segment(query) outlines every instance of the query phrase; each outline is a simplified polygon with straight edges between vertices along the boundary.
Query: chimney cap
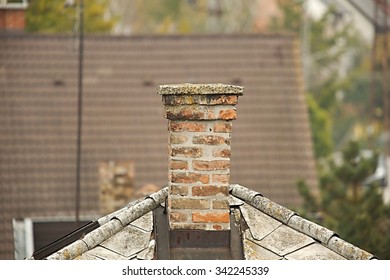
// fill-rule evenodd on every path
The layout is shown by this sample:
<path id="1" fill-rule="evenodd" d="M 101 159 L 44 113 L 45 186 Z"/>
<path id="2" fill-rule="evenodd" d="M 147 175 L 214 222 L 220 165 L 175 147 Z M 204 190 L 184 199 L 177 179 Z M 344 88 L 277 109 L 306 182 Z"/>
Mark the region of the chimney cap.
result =
<path id="1" fill-rule="evenodd" d="M 181 84 L 176 84 L 160 85 L 158 88 L 158 94 L 163 95 L 211 95 L 243 95 L 243 87 L 241 86 L 230 85 L 218 83 L 216 84 L 200 84 L 185 83 Z"/>

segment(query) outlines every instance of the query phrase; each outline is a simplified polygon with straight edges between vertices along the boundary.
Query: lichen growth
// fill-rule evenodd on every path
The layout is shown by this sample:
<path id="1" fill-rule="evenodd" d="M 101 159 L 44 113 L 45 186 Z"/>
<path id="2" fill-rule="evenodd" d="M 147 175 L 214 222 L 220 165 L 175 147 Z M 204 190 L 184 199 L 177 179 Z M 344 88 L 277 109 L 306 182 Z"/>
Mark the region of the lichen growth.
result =
<path id="1" fill-rule="evenodd" d="M 157 93 L 161 95 L 175 95 L 192 94 L 196 95 L 209 94 L 228 94 L 243 95 L 243 87 L 239 86 L 223 84 L 219 83 L 215 84 L 198 84 L 184 83 L 180 84 L 160 85 L 158 88 Z"/>

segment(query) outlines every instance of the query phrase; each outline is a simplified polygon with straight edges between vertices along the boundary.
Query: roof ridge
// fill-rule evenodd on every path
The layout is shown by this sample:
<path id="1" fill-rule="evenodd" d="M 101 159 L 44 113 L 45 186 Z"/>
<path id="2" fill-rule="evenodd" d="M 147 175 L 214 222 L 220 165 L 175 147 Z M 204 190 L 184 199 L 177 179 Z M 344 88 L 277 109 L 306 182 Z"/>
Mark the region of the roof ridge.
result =
<path id="1" fill-rule="evenodd" d="M 144 200 L 147 197 L 143 197 L 130 202 L 124 207 L 99 218 L 97 220 L 100 225 L 102 225 L 108 222 L 117 215 L 130 208 Z"/>
<path id="2" fill-rule="evenodd" d="M 250 205 L 284 224 L 289 227 L 298 231 L 318 241 L 327 248 L 348 259 L 361 260 L 377 259 L 377 257 L 370 253 L 342 239 L 333 231 L 299 216 L 299 214 L 289 209 L 270 200 L 259 193 L 238 184 L 232 184 L 230 187 L 230 193 L 234 196 L 243 200 Z"/>
<path id="3" fill-rule="evenodd" d="M 62 260 L 73 259 L 90 250 L 109 238 L 120 231 L 130 223 L 139 218 L 163 203 L 167 195 L 168 188 L 166 187 L 159 191 L 148 196 L 138 203 L 135 204 L 130 207 L 123 208 L 115 212 L 115 215 L 108 215 L 102 218 L 110 217 L 109 222 L 106 219 L 100 220 L 104 222 L 101 226 L 87 234 L 82 238 L 73 243 L 70 244 L 47 258 L 49 260 Z"/>

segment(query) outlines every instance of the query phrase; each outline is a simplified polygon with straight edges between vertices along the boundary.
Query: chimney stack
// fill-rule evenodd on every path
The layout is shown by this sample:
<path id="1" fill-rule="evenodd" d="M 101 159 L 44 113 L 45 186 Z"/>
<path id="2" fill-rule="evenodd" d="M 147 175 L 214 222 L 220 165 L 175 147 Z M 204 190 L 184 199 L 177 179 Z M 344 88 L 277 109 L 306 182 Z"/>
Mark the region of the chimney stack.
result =
<path id="1" fill-rule="evenodd" d="M 230 159 L 232 120 L 236 119 L 236 111 L 235 107 L 239 96 L 243 94 L 243 88 L 238 86 L 219 84 L 176 84 L 159 86 L 158 93 L 162 96 L 165 107 L 165 116 L 168 120 L 169 140 L 169 180 L 168 215 L 170 230 L 196 230 L 219 231 L 230 230 L 230 220 L 228 196 L 230 173 Z"/>

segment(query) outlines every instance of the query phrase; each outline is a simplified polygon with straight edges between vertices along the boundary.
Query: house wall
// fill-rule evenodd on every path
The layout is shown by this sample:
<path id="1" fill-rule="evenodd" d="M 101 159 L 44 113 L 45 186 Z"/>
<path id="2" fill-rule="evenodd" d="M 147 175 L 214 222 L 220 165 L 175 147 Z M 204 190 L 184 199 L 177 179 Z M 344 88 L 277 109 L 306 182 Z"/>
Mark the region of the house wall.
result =
<path id="1" fill-rule="evenodd" d="M 23 9 L 18 9 L 4 8 L 0 7 L 0 30 L 24 30 L 25 28 L 25 10 Z"/>

